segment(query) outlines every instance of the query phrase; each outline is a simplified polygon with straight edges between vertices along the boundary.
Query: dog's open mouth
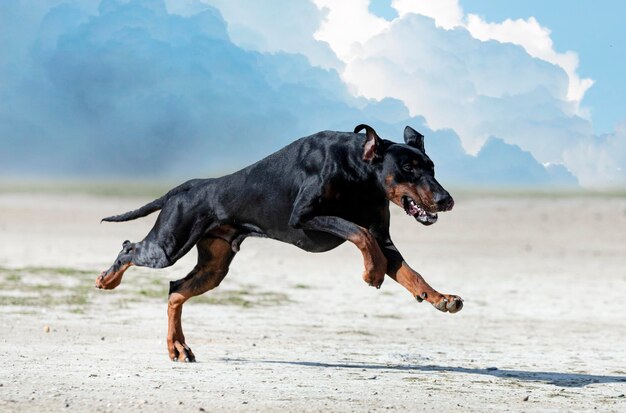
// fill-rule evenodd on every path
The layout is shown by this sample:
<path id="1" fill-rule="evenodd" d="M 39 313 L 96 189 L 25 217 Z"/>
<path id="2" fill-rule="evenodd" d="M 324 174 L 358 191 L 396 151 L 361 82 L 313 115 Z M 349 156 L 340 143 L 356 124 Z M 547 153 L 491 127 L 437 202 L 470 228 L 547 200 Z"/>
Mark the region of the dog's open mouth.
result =
<path id="1" fill-rule="evenodd" d="M 406 213 L 409 215 L 413 216 L 416 220 L 425 225 L 429 225 L 433 224 L 437 221 L 438 217 L 437 213 L 431 213 L 427 211 L 419 204 L 413 199 L 407 196 L 402 196 L 402 203 Z"/>

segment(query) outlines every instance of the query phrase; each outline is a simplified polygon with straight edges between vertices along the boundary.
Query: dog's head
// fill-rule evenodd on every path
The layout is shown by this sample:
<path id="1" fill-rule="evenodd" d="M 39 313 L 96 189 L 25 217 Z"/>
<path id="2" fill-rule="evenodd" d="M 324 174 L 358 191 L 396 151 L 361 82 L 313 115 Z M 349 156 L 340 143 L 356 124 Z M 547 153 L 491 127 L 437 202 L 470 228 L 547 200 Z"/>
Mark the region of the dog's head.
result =
<path id="1" fill-rule="evenodd" d="M 424 147 L 424 136 L 408 126 L 404 130 L 404 144 L 400 144 L 381 139 L 376 133 L 374 129 L 367 125 L 360 125 L 355 128 L 355 133 L 365 129 L 366 135 L 363 151 L 363 160 L 376 166 L 380 184 L 389 200 L 401 207 L 423 225 L 431 225 L 437 221 L 437 213 L 451 210 L 455 204 L 450 194 L 435 180 L 434 164 L 426 154 Z"/>

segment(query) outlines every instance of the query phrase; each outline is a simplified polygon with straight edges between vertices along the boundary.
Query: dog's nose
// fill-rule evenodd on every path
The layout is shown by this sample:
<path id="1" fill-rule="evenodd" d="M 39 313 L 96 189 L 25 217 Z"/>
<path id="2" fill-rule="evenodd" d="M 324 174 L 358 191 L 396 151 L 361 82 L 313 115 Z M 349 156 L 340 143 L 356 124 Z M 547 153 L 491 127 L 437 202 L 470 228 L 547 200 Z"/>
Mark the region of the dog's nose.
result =
<path id="1" fill-rule="evenodd" d="M 435 200 L 439 211 L 451 211 L 454 205 L 454 201 L 452 197 L 446 192 L 446 193 L 437 195 Z"/>

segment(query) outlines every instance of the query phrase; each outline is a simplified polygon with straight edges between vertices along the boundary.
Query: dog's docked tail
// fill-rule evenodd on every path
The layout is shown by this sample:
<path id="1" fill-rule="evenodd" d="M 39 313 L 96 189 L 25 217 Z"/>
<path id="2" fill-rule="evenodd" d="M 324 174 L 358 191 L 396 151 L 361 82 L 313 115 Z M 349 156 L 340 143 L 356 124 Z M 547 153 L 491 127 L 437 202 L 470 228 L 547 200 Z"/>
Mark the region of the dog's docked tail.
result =
<path id="1" fill-rule="evenodd" d="M 150 214 L 163 208 L 166 201 L 173 196 L 179 193 L 187 191 L 201 181 L 200 179 L 195 179 L 186 182 L 171 190 L 163 196 L 135 210 L 127 212 L 117 215 L 104 218 L 100 221 L 111 222 L 121 222 L 133 220 Z"/>

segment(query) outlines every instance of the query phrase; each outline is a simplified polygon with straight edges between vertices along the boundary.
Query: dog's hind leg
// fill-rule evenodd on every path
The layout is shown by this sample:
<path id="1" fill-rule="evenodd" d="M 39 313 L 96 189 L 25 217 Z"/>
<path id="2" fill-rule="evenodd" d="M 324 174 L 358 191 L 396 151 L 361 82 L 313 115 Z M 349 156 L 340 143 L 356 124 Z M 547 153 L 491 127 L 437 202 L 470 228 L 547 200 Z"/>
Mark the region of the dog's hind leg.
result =
<path id="1" fill-rule="evenodd" d="M 119 254 L 111 267 L 100 274 L 96 280 L 96 287 L 103 289 L 112 289 L 118 286 L 121 282 L 124 272 L 132 265 L 154 268 L 164 268 L 172 265 L 189 251 L 212 225 L 217 225 L 212 220 L 211 214 L 205 214 L 203 219 L 198 219 L 196 214 L 186 212 L 190 207 L 180 200 L 174 199 L 164 206 L 153 227 L 143 241 L 135 243 L 125 241 Z"/>
<path id="2" fill-rule="evenodd" d="M 183 255 L 179 248 L 174 259 L 170 258 L 167 249 L 151 239 L 151 237 L 147 237 L 144 241 L 133 243 L 129 241 L 124 241 L 122 248 L 116 259 L 110 268 L 100 274 L 96 280 L 96 287 L 100 289 L 114 289 L 121 283 L 124 272 L 132 265 L 154 268 L 163 268 L 174 264 L 178 258 Z M 196 241 L 193 238 L 190 242 Z M 189 248 L 183 251 L 187 252 Z"/>
<path id="3" fill-rule="evenodd" d="M 182 328 L 182 306 L 190 298 L 204 293 L 218 286 L 228 272 L 229 266 L 235 254 L 230 242 L 220 238 L 203 238 L 197 243 L 198 257 L 197 265 L 185 278 L 170 282 L 170 289 L 168 303 L 168 327 L 167 344 L 170 360 L 177 361 L 195 362 L 195 356 L 186 343 Z"/>

